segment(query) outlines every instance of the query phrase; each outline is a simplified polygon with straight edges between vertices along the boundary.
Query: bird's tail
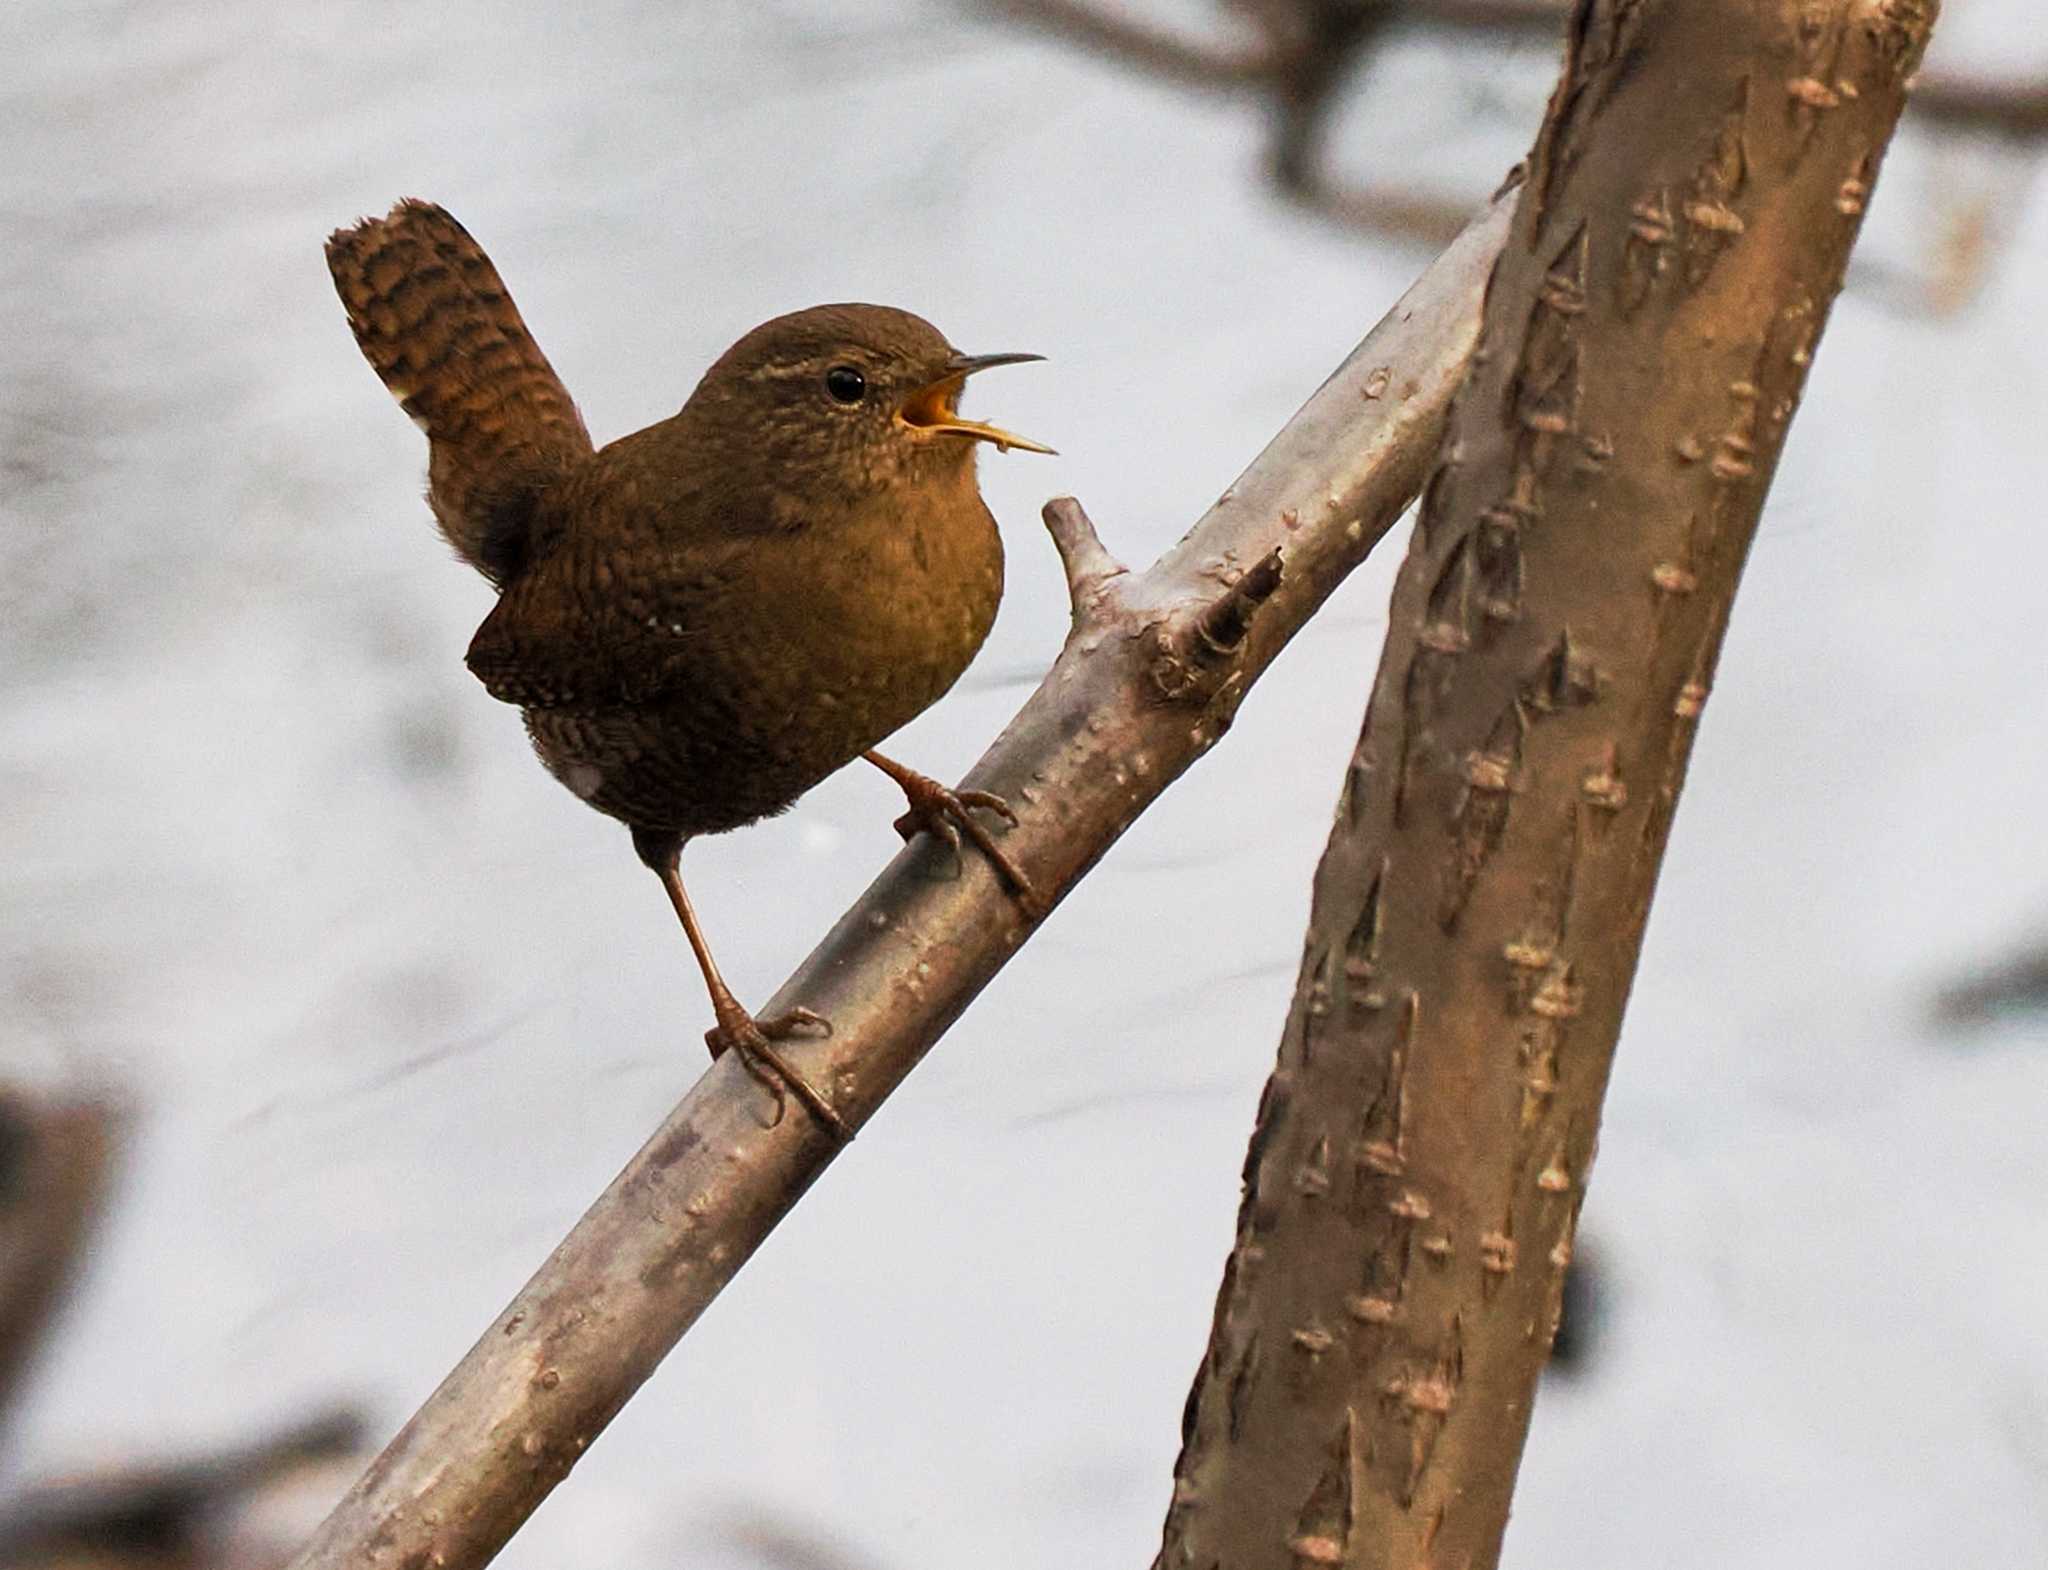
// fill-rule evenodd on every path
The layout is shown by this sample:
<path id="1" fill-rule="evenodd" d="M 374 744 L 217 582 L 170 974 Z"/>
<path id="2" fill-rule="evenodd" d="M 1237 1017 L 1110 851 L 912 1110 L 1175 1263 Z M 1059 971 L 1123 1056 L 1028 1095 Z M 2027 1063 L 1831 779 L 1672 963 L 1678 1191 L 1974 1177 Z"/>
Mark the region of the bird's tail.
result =
<path id="1" fill-rule="evenodd" d="M 574 403 L 526 327 L 495 268 L 471 235 L 440 206 L 406 198 L 381 219 L 366 219 L 331 236 L 325 250 L 330 269 L 362 353 L 430 441 L 428 500 L 445 536 L 461 556 L 500 585 L 518 573 L 533 552 L 536 505 L 543 494 L 592 453 L 592 444 Z"/>

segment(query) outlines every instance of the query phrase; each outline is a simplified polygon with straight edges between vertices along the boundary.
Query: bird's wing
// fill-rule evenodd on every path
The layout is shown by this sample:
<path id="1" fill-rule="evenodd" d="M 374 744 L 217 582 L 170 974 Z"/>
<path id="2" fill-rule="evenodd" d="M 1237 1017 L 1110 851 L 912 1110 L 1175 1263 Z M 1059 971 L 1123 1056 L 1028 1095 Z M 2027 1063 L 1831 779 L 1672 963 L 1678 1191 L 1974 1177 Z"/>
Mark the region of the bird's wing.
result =
<path id="1" fill-rule="evenodd" d="M 673 544 L 633 550 L 585 551 L 570 542 L 511 583 L 472 640 L 465 661 L 493 697 L 525 707 L 590 710 L 644 705 L 678 689 L 722 641 L 734 635 L 727 616 L 746 569 L 743 542 L 720 540 L 680 548 Z"/>
<path id="2" fill-rule="evenodd" d="M 593 453 L 590 438 L 570 396 L 535 342 L 486 253 L 458 222 L 439 206 L 408 199 L 381 219 L 368 219 L 329 238 L 326 258 L 364 357 L 430 439 L 428 500 L 444 535 L 461 555 L 497 584 L 513 578 L 537 552 L 530 536 L 540 496 Z"/>

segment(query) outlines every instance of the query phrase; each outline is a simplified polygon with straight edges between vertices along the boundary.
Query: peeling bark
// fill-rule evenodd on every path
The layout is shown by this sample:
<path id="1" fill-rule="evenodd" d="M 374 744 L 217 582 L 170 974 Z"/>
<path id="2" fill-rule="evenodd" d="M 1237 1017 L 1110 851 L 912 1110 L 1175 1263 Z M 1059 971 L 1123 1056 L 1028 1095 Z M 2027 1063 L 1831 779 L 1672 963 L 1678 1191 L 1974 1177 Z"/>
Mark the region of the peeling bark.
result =
<path id="1" fill-rule="evenodd" d="M 1490 283 L 1481 346 L 1456 404 L 1393 601 L 1383 661 L 1316 886 L 1298 989 L 1252 1137 L 1238 1234 L 1191 1399 L 1158 1570 L 1494 1565 L 1539 1373 L 1549 1350 L 1612 1056 L 1662 854 L 1739 575 L 1794 408 L 1935 9 L 1908 0 L 1582 0 L 1509 240 Z"/>

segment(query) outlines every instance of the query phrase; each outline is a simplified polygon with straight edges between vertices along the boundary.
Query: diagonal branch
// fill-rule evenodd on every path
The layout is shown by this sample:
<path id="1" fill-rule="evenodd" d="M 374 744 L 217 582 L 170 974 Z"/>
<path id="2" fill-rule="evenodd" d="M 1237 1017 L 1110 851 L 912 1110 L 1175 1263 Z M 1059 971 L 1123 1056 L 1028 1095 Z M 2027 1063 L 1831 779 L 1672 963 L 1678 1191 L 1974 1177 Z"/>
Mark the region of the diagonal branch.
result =
<path id="1" fill-rule="evenodd" d="M 1072 587 L 1074 624 L 1055 667 L 964 783 L 1005 795 L 1021 812 L 1004 845 L 1041 890 L 1062 894 L 1104 854 L 1133 819 L 1223 734 L 1245 690 L 1343 578 L 1385 534 L 1420 486 L 1477 334 L 1483 284 L 1503 237 L 1511 202 L 1502 199 L 1468 228 L 1181 542 L 1145 573 L 1126 572 L 1106 551 L 1078 503 L 1053 502 L 1046 515 Z M 707 1073 L 338 1507 L 294 1564 L 300 1570 L 372 1566 L 470 1570 L 489 1561 L 836 1154 L 838 1146 L 797 1110 L 774 1122 L 769 1096 L 730 1054 Z M 856 1126 L 866 1120 L 1030 933 L 990 868 L 923 842 L 904 850 L 765 1009 L 813 1008 L 835 1022 L 831 1038 L 784 1047 Z"/>

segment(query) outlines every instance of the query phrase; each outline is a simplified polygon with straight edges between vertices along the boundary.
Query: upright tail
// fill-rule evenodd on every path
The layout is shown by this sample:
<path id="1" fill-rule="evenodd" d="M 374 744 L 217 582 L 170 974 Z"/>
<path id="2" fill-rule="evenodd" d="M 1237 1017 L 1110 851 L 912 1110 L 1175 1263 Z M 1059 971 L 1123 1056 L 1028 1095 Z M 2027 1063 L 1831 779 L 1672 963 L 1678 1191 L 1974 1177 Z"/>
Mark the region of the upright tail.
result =
<path id="1" fill-rule="evenodd" d="M 479 245 L 453 217 L 436 205 L 406 198 L 383 219 L 367 219 L 330 237 L 325 250 L 330 269 L 362 353 L 430 441 L 428 501 L 449 544 L 496 585 L 516 576 L 533 554 L 536 505 L 543 494 L 591 454 L 593 446 L 573 401 L 524 324 L 499 275 Z"/>

